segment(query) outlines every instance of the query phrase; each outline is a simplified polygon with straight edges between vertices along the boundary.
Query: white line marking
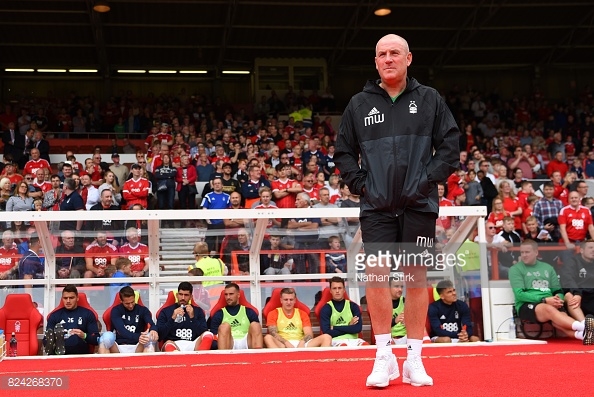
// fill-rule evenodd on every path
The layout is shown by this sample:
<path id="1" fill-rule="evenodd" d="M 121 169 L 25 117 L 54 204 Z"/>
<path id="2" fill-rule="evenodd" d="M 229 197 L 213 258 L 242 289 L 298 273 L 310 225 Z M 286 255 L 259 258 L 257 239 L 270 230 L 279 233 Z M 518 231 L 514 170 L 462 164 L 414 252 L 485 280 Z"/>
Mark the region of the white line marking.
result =
<path id="1" fill-rule="evenodd" d="M 0 371 L 0 375 L 34 374 L 51 373 L 74 373 L 92 371 L 140 370 L 149 369 L 164 369 L 179 368 L 202 367 L 214 367 L 234 365 L 248 365 L 259 364 L 256 362 L 223 362 L 219 363 L 178 364 L 160 365 L 149 365 L 131 366 L 100 368 L 83 368 L 44 370 Z M 277 360 L 272 360 L 260 362 L 261 365 L 275 365 L 291 363 L 299 364 L 302 363 L 325 363 L 348 362 L 371 361 L 376 359 L 373 357 L 358 357 L 354 358 L 331 358 L 309 359 Z M 570 351 L 542 352 L 518 352 L 506 353 L 505 356 L 526 356 L 549 355 L 588 354 L 594 354 L 594 350 L 584 351 Z M 473 358 L 474 357 L 490 357 L 494 355 L 490 354 L 475 353 L 473 354 L 429 355 L 421 356 L 425 359 Z"/>

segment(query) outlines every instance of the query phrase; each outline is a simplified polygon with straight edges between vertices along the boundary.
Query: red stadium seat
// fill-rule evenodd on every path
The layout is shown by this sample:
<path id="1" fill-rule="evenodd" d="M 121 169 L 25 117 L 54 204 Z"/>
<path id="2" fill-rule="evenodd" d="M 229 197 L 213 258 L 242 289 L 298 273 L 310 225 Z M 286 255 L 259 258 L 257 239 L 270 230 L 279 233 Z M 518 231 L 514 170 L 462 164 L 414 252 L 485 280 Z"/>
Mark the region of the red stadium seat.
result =
<path id="1" fill-rule="evenodd" d="M 37 355 L 39 346 L 37 335 L 37 330 L 43 320 L 43 317 L 34 305 L 29 294 L 9 294 L 6 298 L 4 306 L 0 310 L 0 328 L 4 330 L 6 341 L 6 347 L 8 347 L 8 343 L 11 337 L 11 333 L 14 331 L 18 342 L 17 349 L 17 356 L 32 356 Z"/>
<path id="2" fill-rule="evenodd" d="M 211 315 L 213 315 L 217 311 L 222 308 L 226 307 L 225 293 L 224 295 L 225 290 L 221 291 L 220 296 L 218 300 L 213 306 L 211 309 Z M 252 309 L 255 311 L 256 315 L 260 314 L 259 313 L 258 309 L 255 308 L 246 298 L 244 292 L 240 288 L 240 291 L 239 304 Z"/>
<path id="3" fill-rule="evenodd" d="M 99 326 L 99 319 L 98 314 L 90 305 L 87 298 L 86 293 L 82 292 L 78 292 L 78 302 L 77 306 L 83 307 L 89 309 L 94 314 Z M 53 313 L 57 310 L 63 308 L 64 306 L 63 301 L 61 298 L 58 306 L 51 312 L 47 315 L 47 319 Z M 95 352 L 96 346 L 92 345 L 89 345 L 89 350 L 92 355 Z"/>
<path id="4" fill-rule="evenodd" d="M 177 302 L 177 293 L 176 295 L 177 290 L 173 290 L 168 293 L 166 300 L 163 305 L 159 308 L 156 314 L 156 318 L 158 321 L 158 318 L 162 309 L 173 304 Z"/>
<path id="5" fill-rule="evenodd" d="M 114 301 L 110 307 L 105 310 L 102 317 L 104 323 L 106 327 L 106 331 L 111 331 L 111 317 L 110 319 L 111 312 L 113 308 L 121 303 L 119 293 L 115 295 Z M 142 306 L 146 306 L 143 303 L 138 291 L 135 291 L 135 300 L 136 304 L 138 304 Z"/>
<path id="6" fill-rule="evenodd" d="M 269 313 L 277 308 L 281 307 L 280 299 L 281 295 L 280 293 L 282 289 L 280 288 L 275 288 L 272 292 L 271 297 L 267 304 L 264 307 L 262 312 L 264 325 L 266 322 L 266 318 Z M 311 310 L 308 306 L 296 299 L 295 307 L 298 308 L 308 314 L 309 314 Z"/>

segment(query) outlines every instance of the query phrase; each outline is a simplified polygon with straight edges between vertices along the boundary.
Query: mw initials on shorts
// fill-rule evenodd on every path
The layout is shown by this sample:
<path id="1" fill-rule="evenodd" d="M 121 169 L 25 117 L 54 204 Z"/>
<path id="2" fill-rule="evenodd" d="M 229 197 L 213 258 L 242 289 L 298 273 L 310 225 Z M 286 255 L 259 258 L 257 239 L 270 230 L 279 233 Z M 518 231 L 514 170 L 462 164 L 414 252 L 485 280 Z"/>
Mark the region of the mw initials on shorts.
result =
<path id="1" fill-rule="evenodd" d="M 420 236 L 417 236 L 416 246 L 419 246 L 427 248 L 433 247 L 434 241 L 434 239 L 432 238 Z"/>

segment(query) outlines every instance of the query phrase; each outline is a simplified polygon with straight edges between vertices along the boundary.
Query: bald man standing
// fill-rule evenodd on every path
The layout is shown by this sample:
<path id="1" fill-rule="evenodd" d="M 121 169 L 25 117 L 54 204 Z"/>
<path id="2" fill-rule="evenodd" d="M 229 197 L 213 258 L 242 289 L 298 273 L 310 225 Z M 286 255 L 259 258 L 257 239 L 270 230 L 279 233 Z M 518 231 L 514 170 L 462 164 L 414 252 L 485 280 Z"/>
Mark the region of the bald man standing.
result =
<path id="1" fill-rule="evenodd" d="M 421 357 L 422 339 L 428 304 L 426 277 L 427 266 L 432 263 L 436 219 L 439 212 L 437 182 L 443 182 L 459 165 L 459 131 L 454 118 L 439 93 L 435 89 L 422 85 L 406 74 L 413 59 L 405 38 L 391 34 L 380 39 L 376 46 L 375 63 L 380 80 L 368 81 L 362 92 L 353 96 L 342 117 L 334 160 L 351 192 L 361 196 L 360 222 L 366 257 L 365 265 L 367 277 L 366 295 L 377 346 L 376 358 L 372 372 L 367 379 L 366 385 L 372 387 L 385 387 L 400 375 L 396 359 L 391 350 L 391 329 L 392 307 L 388 279 L 391 269 L 403 272 L 407 290 L 405 312 L 407 335 L 407 359 L 403 365 L 403 382 L 418 386 L 431 386 L 434 380 L 426 374 Z M 405 254 L 414 258 L 404 263 L 390 262 L 387 258 Z"/>

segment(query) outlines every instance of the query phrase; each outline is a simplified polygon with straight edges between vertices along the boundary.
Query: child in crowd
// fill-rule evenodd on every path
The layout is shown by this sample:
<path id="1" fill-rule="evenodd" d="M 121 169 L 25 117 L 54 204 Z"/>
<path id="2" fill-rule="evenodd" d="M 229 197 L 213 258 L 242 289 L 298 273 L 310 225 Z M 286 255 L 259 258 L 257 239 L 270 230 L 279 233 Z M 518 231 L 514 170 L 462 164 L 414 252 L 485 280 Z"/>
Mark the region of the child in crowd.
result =
<path id="1" fill-rule="evenodd" d="M 346 272 L 346 267 L 347 263 L 346 256 L 344 252 L 336 252 L 341 250 L 341 243 L 339 237 L 335 236 L 328 237 L 328 242 L 330 250 L 335 252 L 329 252 L 325 254 L 326 260 L 326 273 L 342 273 Z"/>

